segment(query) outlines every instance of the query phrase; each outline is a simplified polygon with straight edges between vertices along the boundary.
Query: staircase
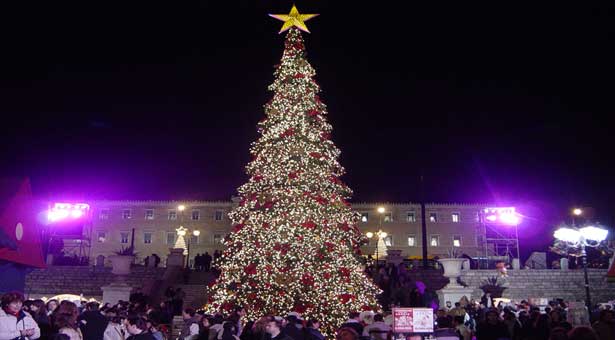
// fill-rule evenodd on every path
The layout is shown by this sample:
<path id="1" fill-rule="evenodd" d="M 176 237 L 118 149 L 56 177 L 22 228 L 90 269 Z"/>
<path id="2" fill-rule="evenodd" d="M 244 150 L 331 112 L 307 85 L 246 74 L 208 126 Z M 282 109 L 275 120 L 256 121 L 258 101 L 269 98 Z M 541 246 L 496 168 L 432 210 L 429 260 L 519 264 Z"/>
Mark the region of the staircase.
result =
<path id="1" fill-rule="evenodd" d="M 216 278 L 215 274 L 211 272 L 191 272 L 188 282 L 188 284 L 180 285 L 176 286 L 182 288 L 186 294 L 186 298 L 184 300 L 184 308 L 189 307 L 193 308 L 198 309 L 202 307 L 206 304 L 207 300 L 206 289 L 207 285 L 211 282 Z"/>

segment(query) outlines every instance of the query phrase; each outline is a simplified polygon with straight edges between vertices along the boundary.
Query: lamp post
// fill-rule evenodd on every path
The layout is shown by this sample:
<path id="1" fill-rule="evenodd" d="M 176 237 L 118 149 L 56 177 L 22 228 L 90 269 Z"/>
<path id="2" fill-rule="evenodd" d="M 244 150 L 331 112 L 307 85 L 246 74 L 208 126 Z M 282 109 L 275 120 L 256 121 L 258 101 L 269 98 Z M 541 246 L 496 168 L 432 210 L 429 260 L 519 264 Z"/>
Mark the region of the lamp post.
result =
<path id="1" fill-rule="evenodd" d="M 186 254 L 187 258 L 186 262 L 186 266 L 188 269 L 189 265 L 190 252 L 191 238 L 187 239 L 186 241 L 185 237 L 188 233 L 189 229 L 182 227 L 184 226 L 179 226 L 181 227 L 177 229 L 177 233 L 179 237 L 184 237 L 184 241 L 186 245 Z M 201 234 L 199 230 L 193 230 L 191 234 L 192 235 L 197 237 Z"/>
<path id="2" fill-rule="evenodd" d="M 591 302 L 587 266 L 587 256 L 586 247 L 595 247 L 599 246 L 601 242 L 605 240 L 608 234 L 608 230 L 595 226 L 589 225 L 579 229 L 565 226 L 558 229 L 554 232 L 554 236 L 556 239 L 564 242 L 571 247 L 580 248 L 584 272 L 584 276 L 586 296 L 586 305 L 589 311 L 591 311 Z"/>
<path id="3" fill-rule="evenodd" d="M 576 218 L 582 215 L 583 214 L 583 210 L 580 208 L 574 208 L 572 211 L 572 221 L 573 227 L 576 226 Z"/>

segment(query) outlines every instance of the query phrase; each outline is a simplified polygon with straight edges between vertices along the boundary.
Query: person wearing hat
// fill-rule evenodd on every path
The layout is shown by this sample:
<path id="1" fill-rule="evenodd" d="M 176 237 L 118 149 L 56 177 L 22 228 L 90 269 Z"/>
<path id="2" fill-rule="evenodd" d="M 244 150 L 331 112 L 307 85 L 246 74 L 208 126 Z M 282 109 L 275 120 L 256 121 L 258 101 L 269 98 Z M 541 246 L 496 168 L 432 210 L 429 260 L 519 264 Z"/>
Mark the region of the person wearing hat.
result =
<path id="1" fill-rule="evenodd" d="M 486 320 L 478 325 L 476 335 L 477 340 L 496 340 L 506 338 L 510 338 L 507 326 L 502 321 L 499 316 L 499 310 L 492 308 L 486 312 Z"/>

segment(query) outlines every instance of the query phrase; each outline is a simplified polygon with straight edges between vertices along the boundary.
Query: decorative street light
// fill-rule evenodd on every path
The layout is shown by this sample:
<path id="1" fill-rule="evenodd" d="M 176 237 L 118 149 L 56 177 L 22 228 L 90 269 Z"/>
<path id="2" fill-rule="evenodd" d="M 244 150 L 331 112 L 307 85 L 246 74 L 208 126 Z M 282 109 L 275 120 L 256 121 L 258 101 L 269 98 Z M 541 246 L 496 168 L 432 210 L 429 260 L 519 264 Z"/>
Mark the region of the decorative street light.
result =
<path id="1" fill-rule="evenodd" d="M 588 225 L 579 229 L 565 226 L 558 229 L 554 232 L 554 237 L 558 240 L 564 242 L 568 246 L 572 248 L 580 248 L 584 272 L 584 276 L 586 296 L 586 303 L 588 310 L 591 310 L 591 303 L 589 285 L 587 266 L 587 258 L 586 247 L 598 247 L 606 238 L 608 234 L 608 230 L 598 227 L 592 225 Z M 579 208 L 580 213 L 578 215 L 582 213 Z M 576 216 L 577 214 L 573 211 Z"/>
<path id="2" fill-rule="evenodd" d="M 576 226 L 576 218 L 580 217 L 583 213 L 583 211 L 582 209 L 577 207 L 577 208 L 572 209 L 572 218 L 573 226 Z"/>
<path id="3" fill-rule="evenodd" d="M 187 239 L 186 241 L 185 237 L 188 233 L 189 229 L 182 227 L 184 226 L 181 226 L 177 229 L 176 229 L 178 236 L 184 238 L 184 243 L 186 247 L 186 252 L 187 258 L 186 263 L 186 267 L 189 267 L 190 252 L 191 238 Z M 193 230 L 191 234 L 192 235 L 197 237 L 201 234 L 199 230 Z"/>

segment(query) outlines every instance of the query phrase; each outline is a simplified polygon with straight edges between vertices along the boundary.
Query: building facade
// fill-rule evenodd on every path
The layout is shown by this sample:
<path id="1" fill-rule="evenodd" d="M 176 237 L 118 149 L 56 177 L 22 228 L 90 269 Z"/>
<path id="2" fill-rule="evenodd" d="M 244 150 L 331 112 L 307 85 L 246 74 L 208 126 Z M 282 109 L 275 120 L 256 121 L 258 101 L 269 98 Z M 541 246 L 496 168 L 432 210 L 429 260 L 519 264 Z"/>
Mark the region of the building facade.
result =
<path id="1" fill-rule="evenodd" d="M 177 229 L 182 225 L 186 230 L 185 240 L 189 248 L 189 255 L 191 262 L 195 255 L 224 249 L 223 238 L 230 233 L 232 226 L 228 214 L 237 203 L 232 201 L 89 201 L 91 218 L 84 228 L 84 232 L 91 241 L 90 259 L 94 259 L 99 255 L 108 256 L 121 249 L 131 246 L 133 231 L 135 250 L 140 260 L 153 254 L 160 256 L 164 262 L 169 250 L 177 245 L 178 237 Z M 359 227 L 364 234 L 370 232 L 375 235 L 362 249 L 364 254 L 374 254 L 377 247 L 379 230 L 388 233 L 383 239 L 387 249 L 400 250 L 403 258 L 418 258 L 422 257 L 421 205 L 412 203 L 356 203 L 351 207 L 361 215 Z M 439 204 L 426 204 L 426 215 L 428 250 L 430 256 L 446 257 L 453 249 L 459 254 L 466 254 L 473 257 L 484 254 L 484 246 L 481 241 L 484 237 L 477 226 L 479 213 L 485 205 Z M 193 231 L 198 231 L 198 236 L 194 235 Z"/>

